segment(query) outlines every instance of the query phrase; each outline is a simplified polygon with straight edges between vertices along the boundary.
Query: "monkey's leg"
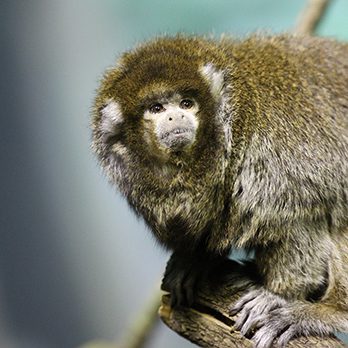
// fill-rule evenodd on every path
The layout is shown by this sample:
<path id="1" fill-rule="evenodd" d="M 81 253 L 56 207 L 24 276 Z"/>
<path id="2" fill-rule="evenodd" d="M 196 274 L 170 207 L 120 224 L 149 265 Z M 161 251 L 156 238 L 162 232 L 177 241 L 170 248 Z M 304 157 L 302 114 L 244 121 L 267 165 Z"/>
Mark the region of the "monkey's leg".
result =
<path id="1" fill-rule="evenodd" d="M 183 305 L 191 306 L 194 301 L 196 291 L 199 287 L 200 282 L 201 282 L 209 276 L 215 267 L 218 267 L 221 263 L 225 261 L 225 258 L 221 256 L 217 257 L 206 253 L 196 251 L 198 252 L 186 253 L 174 252 L 171 256 L 167 264 L 162 284 L 162 289 L 169 291 L 171 295 L 171 306 L 173 307 Z"/>
<path id="2" fill-rule="evenodd" d="M 241 298 L 231 311 L 232 315 L 239 313 L 236 322 L 235 327 L 248 337 L 252 336 L 257 348 L 268 348 L 276 338 L 283 347 L 293 337 L 303 335 L 330 335 L 337 331 L 348 331 L 348 305 L 343 303 L 347 300 L 347 288 L 340 285 L 337 273 L 341 266 L 340 258 L 332 255 L 339 255 L 339 252 L 330 238 L 329 234 L 324 231 L 309 231 L 303 227 L 303 231 L 298 229 L 293 235 L 297 238 L 288 237 L 284 242 L 275 244 L 270 248 L 259 249 L 256 254 L 258 265 L 263 277 L 263 286 L 256 290 L 251 290 Z M 343 302 L 338 299 L 337 292 L 345 298 Z"/>

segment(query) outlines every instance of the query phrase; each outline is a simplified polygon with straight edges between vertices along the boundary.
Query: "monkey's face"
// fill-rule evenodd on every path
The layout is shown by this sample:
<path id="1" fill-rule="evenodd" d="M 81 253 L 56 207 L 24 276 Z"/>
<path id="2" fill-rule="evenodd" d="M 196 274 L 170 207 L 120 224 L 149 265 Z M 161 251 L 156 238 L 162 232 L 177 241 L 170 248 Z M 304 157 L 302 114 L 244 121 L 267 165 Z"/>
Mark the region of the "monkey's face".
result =
<path id="1" fill-rule="evenodd" d="M 175 95 L 168 98 L 160 98 L 152 103 L 147 109 L 144 114 L 144 120 L 146 124 L 146 129 L 155 133 L 158 144 L 162 147 L 175 151 L 190 147 L 194 143 L 199 122 L 197 115 L 199 108 L 198 103 L 192 98 L 188 97 L 184 97 L 176 93 Z"/>
<path id="2" fill-rule="evenodd" d="M 221 123 L 224 114 L 229 112 L 225 72 L 215 55 L 211 54 L 194 39 L 168 39 L 164 38 L 145 45 L 123 56 L 116 67 L 108 70 L 103 80 L 96 99 L 93 126 L 93 145 L 104 166 L 114 175 L 116 166 L 124 172 L 125 164 L 136 167 L 134 171 L 139 172 L 142 167 L 144 171 L 173 169 L 192 169 L 193 164 L 205 168 L 209 165 L 214 166 L 213 162 L 206 159 L 212 157 L 212 150 L 218 152 L 218 148 L 225 146 L 225 137 L 229 134 Z"/>

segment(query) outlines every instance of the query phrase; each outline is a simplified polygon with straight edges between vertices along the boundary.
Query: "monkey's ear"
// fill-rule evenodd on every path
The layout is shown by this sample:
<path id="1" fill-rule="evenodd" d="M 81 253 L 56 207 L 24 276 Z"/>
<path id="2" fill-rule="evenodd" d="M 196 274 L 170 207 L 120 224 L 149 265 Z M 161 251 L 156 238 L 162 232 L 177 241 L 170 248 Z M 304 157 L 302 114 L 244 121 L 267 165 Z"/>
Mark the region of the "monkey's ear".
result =
<path id="1" fill-rule="evenodd" d="M 216 98 L 220 97 L 224 89 L 224 71 L 222 70 L 218 70 L 212 63 L 208 63 L 201 67 L 200 70 L 201 73 L 205 79 L 209 84 L 212 95 Z"/>
<path id="2" fill-rule="evenodd" d="M 208 63 L 200 68 L 200 72 L 204 78 L 208 82 L 212 95 L 217 102 L 217 109 L 216 114 L 217 122 L 221 124 L 222 128 L 224 131 L 226 151 L 226 158 L 229 158 L 231 152 L 232 144 L 231 120 L 232 116 L 232 104 L 230 100 L 231 90 L 230 92 L 231 87 L 228 83 L 226 77 L 227 72 L 224 70 L 220 70 L 215 67 L 212 63 Z"/>
<path id="3" fill-rule="evenodd" d="M 119 103 L 111 99 L 108 99 L 100 111 L 101 113 L 100 130 L 103 134 L 105 138 L 108 138 L 115 135 L 119 133 L 120 127 L 124 119 Z"/>

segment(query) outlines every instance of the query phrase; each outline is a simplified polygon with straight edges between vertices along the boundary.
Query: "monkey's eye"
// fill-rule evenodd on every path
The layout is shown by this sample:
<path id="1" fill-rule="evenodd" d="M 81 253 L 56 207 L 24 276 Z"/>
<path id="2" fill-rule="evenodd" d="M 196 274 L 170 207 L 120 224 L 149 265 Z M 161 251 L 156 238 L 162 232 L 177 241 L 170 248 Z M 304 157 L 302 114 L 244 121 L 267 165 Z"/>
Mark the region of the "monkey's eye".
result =
<path id="1" fill-rule="evenodd" d="M 180 103 L 180 107 L 183 109 L 189 109 L 193 106 L 194 102 L 192 100 L 188 99 L 183 99 Z"/>
<path id="2" fill-rule="evenodd" d="M 162 104 L 158 103 L 157 103 L 153 105 L 149 108 L 149 111 L 152 113 L 159 113 L 165 110 Z"/>

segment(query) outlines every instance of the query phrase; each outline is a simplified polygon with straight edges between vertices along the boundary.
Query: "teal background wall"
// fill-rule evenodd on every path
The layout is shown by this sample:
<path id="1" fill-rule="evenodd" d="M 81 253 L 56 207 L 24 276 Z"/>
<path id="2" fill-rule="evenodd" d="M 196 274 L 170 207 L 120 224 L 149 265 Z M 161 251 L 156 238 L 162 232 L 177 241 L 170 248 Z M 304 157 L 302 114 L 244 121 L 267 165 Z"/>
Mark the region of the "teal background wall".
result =
<path id="1" fill-rule="evenodd" d="M 304 4 L 303 0 L 282 1 L 276 0 L 182 0 L 172 1 L 150 0 L 91 0 L 27 1 L 13 0 L 0 2 L 1 82 L 1 183 L 0 278 L 0 346 L 8 348 L 73 348 L 90 339 L 120 339 L 152 292 L 164 269 L 168 255 L 158 247 L 142 223 L 131 214 L 126 204 L 102 176 L 90 150 L 89 114 L 96 86 L 104 69 L 112 64 L 120 53 L 141 41 L 159 34 L 180 32 L 218 35 L 225 33 L 241 35 L 260 29 L 276 32 L 290 30 Z M 319 34 L 348 40 L 348 1 L 335 0 L 319 28 Z M 149 345 L 154 348 L 194 347 L 160 324 Z"/>

